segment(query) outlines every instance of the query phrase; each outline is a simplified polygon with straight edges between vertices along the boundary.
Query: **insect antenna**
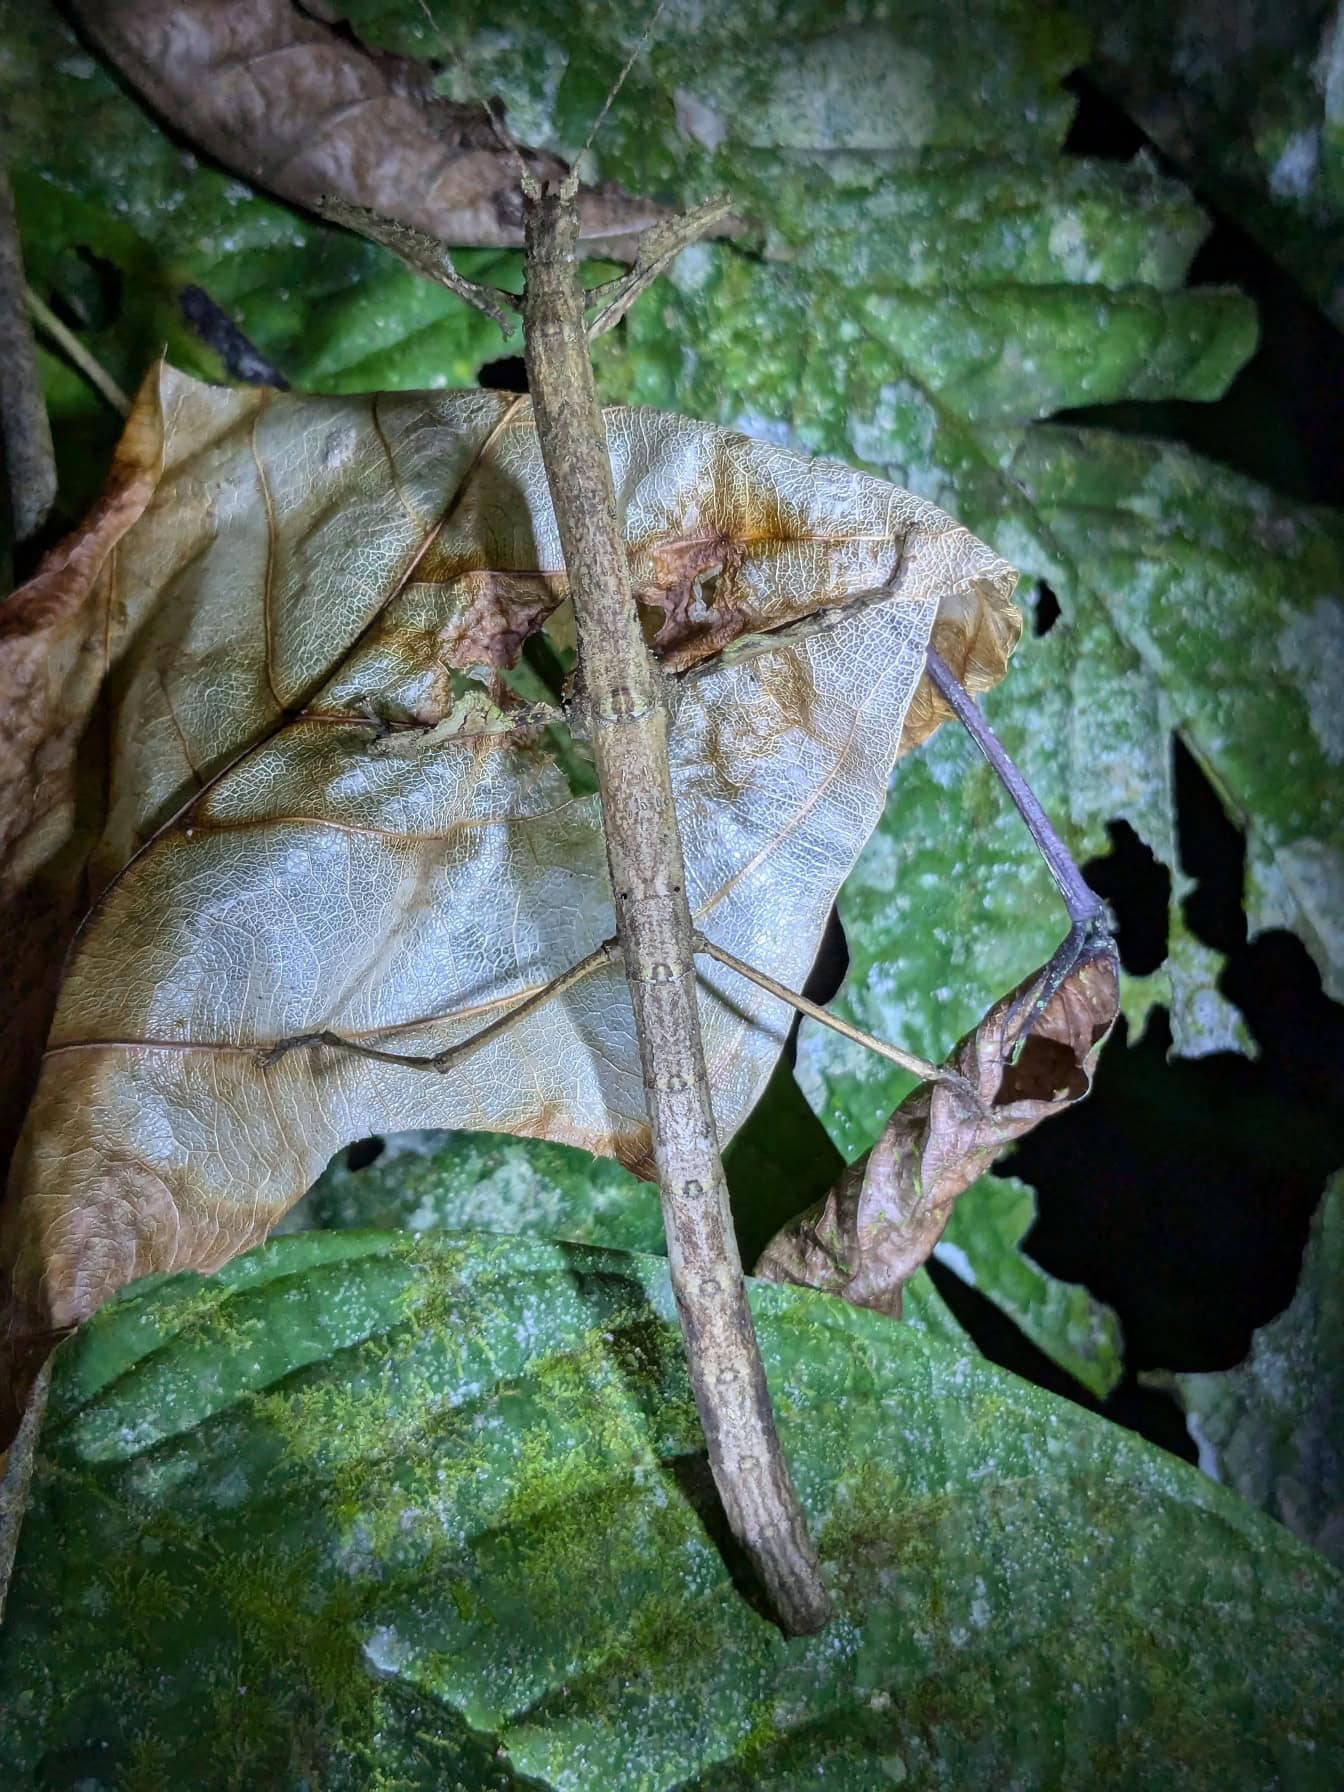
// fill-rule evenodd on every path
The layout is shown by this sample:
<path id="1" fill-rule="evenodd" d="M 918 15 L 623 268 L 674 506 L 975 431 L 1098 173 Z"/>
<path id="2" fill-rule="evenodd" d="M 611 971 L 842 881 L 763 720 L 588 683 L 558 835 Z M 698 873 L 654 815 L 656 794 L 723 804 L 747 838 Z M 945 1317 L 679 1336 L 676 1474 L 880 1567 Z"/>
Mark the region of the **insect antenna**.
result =
<path id="1" fill-rule="evenodd" d="M 448 55 L 455 64 L 470 98 L 480 106 L 500 147 L 512 159 L 520 184 L 527 172 L 526 163 L 519 145 L 505 122 L 502 105 L 496 96 L 481 96 L 468 64 L 455 45 L 449 44 Z M 437 22 L 427 0 L 418 0 L 419 7 L 435 36 L 442 39 L 444 34 Z"/>
<path id="2" fill-rule="evenodd" d="M 601 108 L 591 126 L 575 164 L 576 168 L 591 148 L 598 132 L 615 100 L 619 94 L 635 62 L 644 49 L 666 5 L 666 0 L 658 0 L 631 52 L 608 92 Z"/>

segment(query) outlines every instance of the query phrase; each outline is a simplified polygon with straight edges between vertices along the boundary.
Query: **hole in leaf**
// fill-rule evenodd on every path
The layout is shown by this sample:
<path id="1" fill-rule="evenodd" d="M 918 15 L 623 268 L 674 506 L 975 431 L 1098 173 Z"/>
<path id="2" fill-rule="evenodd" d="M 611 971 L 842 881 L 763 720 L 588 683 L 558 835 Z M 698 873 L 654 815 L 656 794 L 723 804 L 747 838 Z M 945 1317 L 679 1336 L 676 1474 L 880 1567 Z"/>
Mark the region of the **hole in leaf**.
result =
<path id="1" fill-rule="evenodd" d="M 1233 953 L 1246 944 L 1247 926 L 1242 902 L 1245 868 L 1245 838 L 1224 809 L 1216 791 L 1185 744 L 1176 736 L 1173 741 L 1174 790 L 1181 869 L 1198 882 L 1181 906 L 1188 925 L 1203 941 L 1225 953 Z"/>
<path id="2" fill-rule="evenodd" d="M 1158 1009 L 1140 1043 L 1126 1047 L 1123 1021 L 1102 1055 L 1093 1097 L 1019 1145 L 1003 1168 L 1037 1187 L 1040 1217 L 1024 1242 L 1028 1253 L 1054 1276 L 1083 1283 L 1120 1313 L 1130 1370 L 1158 1367 L 1198 1370 L 1223 1369 L 1245 1358 L 1253 1331 L 1281 1311 L 1294 1293 L 1310 1217 L 1344 1148 L 1338 1070 L 1333 1110 L 1305 1086 L 1291 1055 L 1265 1050 L 1258 1063 L 1232 1053 L 1167 1062 L 1172 1037 L 1166 1014 Z"/>
<path id="3" fill-rule="evenodd" d="M 1059 602 L 1053 590 L 1044 581 L 1038 582 L 1033 610 L 1033 628 L 1035 636 L 1039 638 L 1048 634 L 1060 617 L 1061 609 Z"/>
<path id="4" fill-rule="evenodd" d="M 833 904 L 828 915 L 814 961 L 800 993 L 821 1006 L 828 1004 L 838 992 L 849 967 L 848 947 L 837 906 Z M 781 1061 L 791 1069 L 796 1062 L 797 1042 L 802 1015 L 795 1013 Z"/>
<path id="5" fill-rule="evenodd" d="M 568 669 L 554 645 L 542 630 L 536 630 L 525 639 L 522 650 L 522 656 L 527 665 L 541 680 L 553 700 L 558 702 L 562 695 Z"/>
<path id="6" fill-rule="evenodd" d="M 1074 96 L 1077 107 L 1062 149 L 1066 155 L 1096 159 L 1108 159 L 1129 162 L 1149 141 L 1142 129 L 1116 104 L 1104 94 L 1083 74 L 1075 72 L 1062 83 Z"/>
<path id="7" fill-rule="evenodd" d="M 1121 1315 L 1129 1375 L 1142 1368 L 1225 1369 L 1245 1358 L 1252 1332 L 1283 1310 L 1295 1292 L 1307 1229 L 1327 1177 L 1344 1156 L 1344 1009 L 1323 994 L 1319 973 L 1300 939 L 1273 931 L 1248 944 L 1241 897 L 1246 842 L 1192 755 L 1178 743 L 1174 754 L 1181 867 L 1198 882 L 1182 907 L 1188 926 L 1229 958 L 1218 989 L 1241 1010 L 1260 1050 L 1256 1062 L 1233 1053 L 1167 1062 L 1172 1037 L 1166 1014 L 1156 1010 L 1140 1043 L 1128 1044 L 1123 1021 L 1104 1051 L 1091 1098 L 1021 1142 L 1002 1168 L 1036 1186 L 1040 1217 L 1023 1244 L 1041 1267 L 1066 1280 L 1082 1281 Z M 1113 1414 L 1166 1443 L 1141 1415 L 1133 1422 Z M 1088 870 L 1104 872 L 1124 860 L 1114 854 Z"/>
<path id="8" fill-rule="evenodd" d="M 478 370 L 477 381 L 479 388 L 525 394 L 529 390 L 524 358 L 519 355 L 500 358 L 482 365 Z"/>
<path id="9" fill-rule="evenodd" d="M 1166 954 L 1171 883 L 1170 874 L 1127 822 L 1118 818 L 1106 824 L 1112 850 L 1104 857 L 1092 860 L 1083 869 L 1088 883 L 1109 902 L 1116 917 L 1116 936 L 1123 968 L 1133 975 L 1149 975 L 1160 967 Z"/>
<path id="10" fill-rule="evenodd" d="M 346 1168 L 351 1171 L 358 1171 L 368 1167 L 384 1154 L 386 1141 L 380 1136 L 373 1136 L 353 1143 L 346 1150 Z"/>
<path id="11" fill-rule="evenodd" d="M 74 244 L 62 255 L 56 265 L 54 282 L 45 295 L 53 312 L 68 326 L 80 332 L 97 331 L 113 327 L 122 312 L 124 285 L 122 271 L 112 262 L 82 244 Z"/>
<path id="12" fill-rule="evenodd" d="M 935 1257 L 926 1264 L 930 1277 L 953 1314 L 989 1360 L 1089 1410 L 1098 1412 L 1191 1462 L 1198 1455 L 1177 1406 L 1165 1393 L 1138 1385 L 1131 1378 L 1119 1383 L 1105 1402 L 1100 1402 L 1026 1337 L 1019 1327 L 980 1291 L 971 1286 Z"/>
<path id="13" fill-rule="evenodd" d="M 1177 738 L 1174 755 L 1176 809 L 1181 865 L 1197 883 L 1181 904 L 1184 918 L 1195 936 L 1223 953 L 1228 961 L 1217 987 L 1241 1010 L 1268 1066 L 1274 1065 L 1298 1095 L 1344 1108 L 1344 1008 L 1325 995 L 1318 969 L 1300 939 L 1287 931 L 1271 930 L 1248 942 L 1248 924 L 1242 904 L 1246 856 L 1244 835 L 1224 809 L 1218 794 L 1189 749 Z"/>
<path id="14" fill-rule="evenodd" d="M 833 903 L 824 928 L 816 957 L 800 992 L 810 1000 L 823 1006 L 830 1002 L 837 993 L 848 969 L 848 948 L 837 907 Z"/>
<path id="15" fill-rule="evenodd" d="M 1259 347 L 1220 399 L 1118 402 L 1057 412 L 1054 420 L 1144 435 L 1173 437 L 1213 459 L 1272 486 L 1287 497 L 1308 503 L 1334 504 L 1344 484 L 1344 434 L 1337 425 L 1344 394 L 1344 340 L 1322 310 L 1323 291 L 1309 298 L 1296 278 L 1201 193 L 1213 227 L 1195 255 L 1186 278 L 1186 285 L 1236 287 L 1255 303 L 1261 325 Z M 1083 75 L 1074 74 L 1066 82 L 1079 104 L 1064 147 L 1067 154 L 1128 162 L 1143 148 L 1163 172 L 1179 179 L 1180 172 L 1125 114 Z"/>

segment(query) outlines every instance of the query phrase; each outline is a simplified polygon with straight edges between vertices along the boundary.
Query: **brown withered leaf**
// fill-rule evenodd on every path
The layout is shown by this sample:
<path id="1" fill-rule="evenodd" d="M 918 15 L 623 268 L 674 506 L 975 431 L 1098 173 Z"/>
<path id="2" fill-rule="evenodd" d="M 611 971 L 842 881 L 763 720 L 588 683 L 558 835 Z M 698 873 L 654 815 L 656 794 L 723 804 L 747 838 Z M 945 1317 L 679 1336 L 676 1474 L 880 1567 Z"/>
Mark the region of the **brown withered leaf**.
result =
<path id="1" fill-rule="evenodd" d="M 1116 959 L 1109 953 L 1083 961 L 1053 996 L 1013 1063 L 1004 1059 L 1004 1033 L 1019 999 L 1034 987 L 1034 975 L 999 1001 L 956 1049 L 950 1062 L 966 1079 L 966 1088 L 950 1081 L 920 1084 L 895 1111 L 873 1149 L 850 1166 L 828 1195 L 780 1231 L 763 1252 L 753 1272 L 764 1279 L 809 1286 L 899 1319 L 904 1287 L 937 1245 L 959 1195 L 984 1173 L 1005 1145 L 1088 1094 L 1099 1053 L 1119 1010 Z"/>
<path id="2" fill-rule="evenodd" d="M 8 1162 L 33 1083 L 56 996 L 60 965 L 76 919 L 82 876 L 80 799 L 93 776 L 93 804 L 100 799 L 95 713 L 108 666 L 113 618 L 110 610 L 111 570 L 119 542 L 145 509 L 161 474 L 164 418 L 157 407 L 138 407 L 121 438 L 102 497 L 77 533 L 50 552 L 25 588 L 0 606 L 0 933 L 8 944 L 0 959 L 0 997 L 5 1021 L 0 1033 L 0 1168 Z"/>
<path id="3" fill-rule="evenodd" d="M 84 32 L 167 123 L 247 180 L 301 206 L 330 194 L 397 220 L 450 245 L 517 246 L 523 240 L 518 158 L 501 140 L 483 106 L 449 102 L 434 95 L 429 72 L 420 62 L 365 47 L 330 9 L 269 0 L 76 0 L 74 11 Z M 664 208 L 607 185 L 580 193 L 581 233 L 593 248 L 620 257 Z M 523 160 L 539 180 L 559 179 L 566 166 L 553 156 L 523 149 Z"/>
<path id="4" fill-rule="evenodd" d="M 151 1270 L 212 1269 L 261 1238 L 347 1141 L 423 1126 L 497 1129 L 573 1143 L 650 1172 L 648 1131 L 628 997 L 618 967 L 597 972 L 445 1077 L 310 1046 L 262 1061 L 279 1040 L 322 1029 L 426 1056 L 465 1036 L 568 968 L 615 931 L 596 798 L 575 798 L 541 731 L 495 676 L 566 595 L 562 559 L 528 401 L 483 391 L 320 398 L 210 388 L 163 368 L 145 383 L 130 427 L 164 443 L 153 497 L 101 569 L 88 613 L 105 657 L 108 728 L 97 835 L 85 853 L 91 905 L 71 952 L 40 1079 L 16 1157 L 0 1243 L 20 1327 L 41 1332 L 77 1321 L 128 1280 Z M 804 979 L 834 895 L 878 817 L 939 605 L 965 619 L 954 664 L 995 635 L 1000 674 L 1020 628 L 1010 568 L 936 508 L 881 481 L 676 416 L 613 408 L 605 420 L 634 579 L 677 687 L 671 755 L 693 910 L 714 941 L 795 987 Z M 701 1007 L 715 1105 L 725 1140 L 749 1111 L 782 1045 L 790 1012 L 728 970 L 706 964 Z"/>

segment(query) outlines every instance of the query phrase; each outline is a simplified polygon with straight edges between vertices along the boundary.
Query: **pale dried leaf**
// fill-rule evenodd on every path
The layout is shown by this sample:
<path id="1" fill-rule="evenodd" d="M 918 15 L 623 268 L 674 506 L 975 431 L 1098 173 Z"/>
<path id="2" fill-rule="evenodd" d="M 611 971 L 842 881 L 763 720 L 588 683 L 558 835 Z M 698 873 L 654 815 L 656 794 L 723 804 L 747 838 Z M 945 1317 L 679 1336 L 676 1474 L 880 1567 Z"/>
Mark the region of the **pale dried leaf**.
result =
<path id="1" fill-rule="evenodd" d="M 895 1110 L 873 1150 L 852 1164 L 826 1198 L 785 1227 L 767 1246 L 753 1273 L 766 1279 L 810 1286 L 900 1318 L 904 1287 L 937 1245 L 958 1197 L 986 1170 L 1005 1145 L 1088 1094 L 1099 1051 L 1117 1016 L 1118 990 L 1115 960 L 1107 955 L 1080 964 L 1051 999 L 1015 1061 L 1005 1061 L 1004 1036 L 1018 998 L 1034 986 L 1034 976 L 996 1003 L 977 1028 L 958 1044 L 951 1061 L 969 1087 L 947 1081 L 923 1083 Z"/>
<path id="2" fill-rule="evenodd" d="M 324 399 L 205 387 L 165 369 L 144 388 L 136 417 L 165 419 L 164 470 L 146 514 L 120 545 L 109 598 L 110 751 L 104 824 L 88 865 L 96 900 L 72 952 L 39 1088 L 21 1141 L 2 1248 L 30 1328 L 70 1324 L 135 1276 L 155 1270 L 214 1268 L 264 1235 L 349 1140 L 414 1127 L 471 1127 L 553 1138 L 650 1172 L 648 1130 L 628 999 L 619 968 L 598 972 L 446 1077 L 309 1046 L 263 1064 L 275 1043 L 319 1028 L 424 1056 L 462 1038 L 585 956 L 614 930 L 597 799 L 574 797 L 539 728 L 523 725 L 494 677 L 565 595 L 562 559 L 528 402 L 487 391 Z M 636 592 L 673 622 L 667 663 L 693 669 L 678 680 L 671 755 L 694 914 L 715 941 L 795 987 L 805 976 L 835 892 L 876 820 L 940 601 L 995 615 L 1004 662 L 1018 631 L 1011 569 L 936 508 L 876 479 L 661 412 L 611 410 L 606 425 Z M 716 1110 L 726 1140 L 756 1099 L 785 1038 L 790 1012 L 727 970 L 706 966 L 701 1009 Z"/>
<path id="3" fill-rule="evenodd" d="M 414 60 L 368 49 L 349 32 L 288 0 L 80 0 L 73 8 L 85 32 L 158 113 L 223 164 L 286 199 L 305 206 L 332 194 L 454 245 L 514 246 L 522 242 L 519 155 L 501 140 L 483 106 L 448 102 L 434 95 L 429 70 Z M 664 209 L 610 186 L 583 192 L 579 198 L 583 237 L 617 255 Z M 524 150 L 521 158 L 538 180 L 559 179 L 567 170 L 555 156 Z"/>

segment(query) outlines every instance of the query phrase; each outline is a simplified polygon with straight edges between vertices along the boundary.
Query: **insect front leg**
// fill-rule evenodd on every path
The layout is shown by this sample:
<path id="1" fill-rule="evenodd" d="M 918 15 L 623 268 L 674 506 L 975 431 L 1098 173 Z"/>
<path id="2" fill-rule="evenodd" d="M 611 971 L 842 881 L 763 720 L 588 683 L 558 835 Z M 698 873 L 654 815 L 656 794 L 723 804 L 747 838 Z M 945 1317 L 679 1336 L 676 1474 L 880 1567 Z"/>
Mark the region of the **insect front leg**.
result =
<path id="1" fill-rule="evenodd" d="M 1075 970 L 1091 961 L 1108 960 L 1118 968 L 1118 956 L 1106 904 L 1090 886 L 1020 771 L 1007 752 L 977 704 L 935 649 L 929 646 L 926 656 L 930 679 L 984 755 L 1027 826 L 1064 901 L 1070 920 L 1070 930 L 1036 981 L 1017 1002 L 1004 1023 L 1004 1054 L 1010 1056 L 1025 1042 L 1050 1001 Z"/>

